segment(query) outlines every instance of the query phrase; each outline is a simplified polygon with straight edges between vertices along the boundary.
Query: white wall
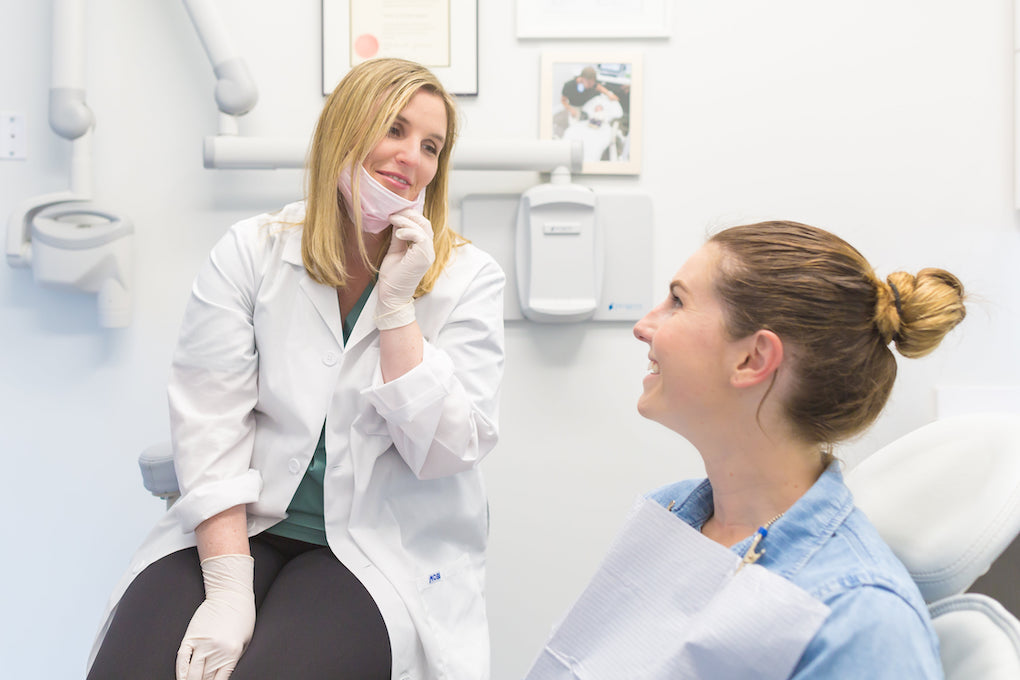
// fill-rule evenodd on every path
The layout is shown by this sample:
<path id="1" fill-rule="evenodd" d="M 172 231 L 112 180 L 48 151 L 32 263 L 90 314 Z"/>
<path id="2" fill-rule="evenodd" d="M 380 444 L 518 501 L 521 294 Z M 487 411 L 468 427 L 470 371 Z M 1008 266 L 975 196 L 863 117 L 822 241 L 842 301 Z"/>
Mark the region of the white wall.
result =
<path id="1" fill-rule="evenodd" d="M 823 3 L 816 0 L 680 2 L 671 40 L 627 42 L 645 51 L 644 162 L 640 177 L 583 177 L 591 186 L 648 191 L 655 200 L 655 274 L 662 287 L 711 226 L 768 218 L 790 218 L 829 228 L 853 241 L 884 274 L 895 268 L 947 267 L 961 276 L 975 295 L 967 322 L 929 359 L 901 362 L 901 377 L 886 413 L 870 434 L 843 451 L 850 461 L 933 418 L 936 385 L 1020 385 L 1020 365 L 1013 360 L 1020 332 L 1015 273 L 1020 247 L 1012 193 L 1012 12 L 1009 0 Z M 167 366 L 190 283 L 212 244 L 231 222 L 300 196 L 300 172 L 207 171 L 201 167 L 201 137 L 216 130 L 211 71 L 180 2 L 89 1 L 89 103 L 96 113 L 95 184 L 97 200 L 130 216 L 137 225 L 135 322 L 122 332 L 99 329 L 92 297 L 38 288 L 26 270 L 0 269 L 0 452 L 7 466 L 0 506 L 5 523 L 0 571 L 0 644 L 8 677 L 80 677 L 107 593 L 162 507 L 141 488 L 134 460 L 141 448 L 167 437 L 164 388 Z M 701 471 L 697 455 L 682 440 L 634 414 L 646 353 L 624 323 L 547 328 L 517 322 L 509 326 L 500 447 L 485 464 L 491 495 L 493 529 L 489 581 L 495 680 L 521 677 L 551 628 L 590 576 L 634 497 L 646 489 Z M 319 1 L 220 0 L 261 88 L 262 100 L 241 126 L 247 134 L 308 136 L 320 105 Z M 0 219 L 27 197 L 66 188 L 69 144 L 47 130 L 50 3 L 0 0 L 0 110 L 26 113 L 30 153 L 26 161 L 0 161 Z M 514 36 L 513 2 L 480 0 L 480 95 L 463 102 L 464 137 L 533 139 L 538 131 L 539 58 L 542 49 L 617 47 L 602 41 L 518 41 Z M 468 193 L 520 191 L 539 180 L 535 173 L 454 173 L 455 202 Z"/>

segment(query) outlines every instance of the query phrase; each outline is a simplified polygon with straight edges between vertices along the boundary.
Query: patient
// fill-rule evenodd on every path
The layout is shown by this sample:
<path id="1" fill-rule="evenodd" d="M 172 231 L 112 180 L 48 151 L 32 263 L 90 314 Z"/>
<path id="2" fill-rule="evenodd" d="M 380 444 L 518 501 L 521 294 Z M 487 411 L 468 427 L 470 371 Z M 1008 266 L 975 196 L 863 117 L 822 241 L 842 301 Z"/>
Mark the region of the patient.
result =
<path id="1" fill-rule="evenodd" d="M 585 677 L 605 677 L 607 649 L 617 645 L 624 651 L 672 624 L 661 665 L 644 668 L 635 677 L 689 677 L 729 677 L 735 667 L 742 678 L 942 678 L 937 641 L 924 602 L 910 577 L 854 502 L 832 453 L 834 444 L 864 431 L 879 415 L 893 386 L 898 365 L 889 344 L 908 359 L 928 355 L 965 316 L 962 283 L 940 268 L 877 278 L 868 262 L 846 242 L 823 230 L 791 222 L 768 222 L 726 229 L 710 239 L 676 274 L 665 300 L 634 326 L 635 337 L 649 345 L 649 368 L 638 403 L 639 413 L 677 432 L 694 445 L 703 459 L 708 479 L 679 482 L 651 493 L 648 508 L 654 516 L 727 564 L 723 578 L 707 585 L 714 593 L 689 627 L 673 625 L 692 589 L 675 585 L 671 595 L 648 600 L 660 613 L 647 619 L 616 613 L 649 582 L 625 583 L 616 599 L 598 594 L 599 573 L 548 643 L 528 679 L 566 677 L 586 665 Z M 756 638 L 764 651 L 800 636 L 785 667 L 733 653 L 727 633 L 759 615 L 787 623 L 767 625 Z M 757 574 L 767 586 L 728 611 L 710 607 L 728 589 Z M 704 566 L 688 552 L 668 566 L 666 582 L 679 584 Z M 749 601 L 776 590 L 783 593 L 754 615 Z M 613 551 L 637 533 L 630 522 Z M 623 582 L 633 572 L 617 570 L 608 581 Z M 803 617 L 818 622 L 788 635 Z M 709 619 L 722 639 L 706 640 Z M 596 620 L 588 615 L 597 609 L 607 616 Z M 604 639 L 589 645 L 593 630 Z M 690 676 L 683 669 L 701 669 Z"/>

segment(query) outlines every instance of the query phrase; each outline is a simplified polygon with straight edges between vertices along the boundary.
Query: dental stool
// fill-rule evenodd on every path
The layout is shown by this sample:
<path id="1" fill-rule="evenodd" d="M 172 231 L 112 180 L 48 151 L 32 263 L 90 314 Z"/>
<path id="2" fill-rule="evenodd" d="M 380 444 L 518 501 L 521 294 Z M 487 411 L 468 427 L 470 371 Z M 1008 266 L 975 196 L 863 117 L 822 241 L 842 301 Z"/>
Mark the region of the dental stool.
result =
<path id="1" fill-rule="evenodd" d="M 1020 679 L 1020 621 L 994 599 L 982 594 L 965 592 L 983 574 L 1020 533 L 1020 415 L 991 413 L 959 416 L 936 421 L 906 435 L 874 453 L 845 476 L 858 507 L 866 514 L 915 580 L 929 608 L 940 643 L 942 660 L 947 680 L 978 679 Z"/>

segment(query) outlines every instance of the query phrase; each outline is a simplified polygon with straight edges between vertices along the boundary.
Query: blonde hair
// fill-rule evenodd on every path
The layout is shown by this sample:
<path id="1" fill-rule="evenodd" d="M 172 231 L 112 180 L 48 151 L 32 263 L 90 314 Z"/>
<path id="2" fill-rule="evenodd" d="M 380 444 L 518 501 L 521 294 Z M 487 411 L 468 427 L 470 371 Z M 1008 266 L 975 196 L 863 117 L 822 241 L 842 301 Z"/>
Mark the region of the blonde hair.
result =
<path id="1" fill-rule="evenodd" d="M 445 141 L 439 155 L 436 174 L 427 188 L 423 214 L 431 223 L 434 233 L 435 261 L 418 286 L 416 298 L 429 292 L 451 258 L 454 248 L 466 242 L 448 226 L 448 184 L 451 154 L 457 135 L 457 120 L 454 100 L 433 73 L 421 65 L 407 60 L 386 58 L 369 60 L 352 68 L 329 96 L 320 115 L 312 141 L 306 172 L 306 210 L 302 240 L 303 263 L 310 276 L 319 283 L 339 288 L 347 286 L 350 268 L 347 254 L 349 245 L 355 245 L 362 261 L 370 270 L 377 271 L 377 263 L 372 261 L 362 236 L 360 211 L 352 211 L 356 244 L 347 243 L 348 231 L 340 227 L 352 221 L 336 184 L 342 169 L 359 167 L 416 93 L 423 90 L 439 97 L 443 102 L 447 117 Z M 360 175 L 352 171 L 352 202 L 360 206 Z"/>
<path id="2" fill-rule="evenodd" d="M 966 315 L 963 285 L 953 274 L 941 269 L 923 269 L 916 275 L 897 271 L 882 282 L 864 257 L 848 243 L 827 231 L 799 223 L 776 221 L 729 228 L 709 239 L 722 249 L 721 265 L 714 286 L 725 307 L 727 333 L 741 339 L 761 329 L 771 330 L 792 347 L 794 382 L 783 408 L 805 441 L 828 445 L 861 432 L 877 418 L 886 403 L 896 376 L 897 364 L 888 346 L 891 341 L 902 355 L 911 358 L 928 355 Z"/>

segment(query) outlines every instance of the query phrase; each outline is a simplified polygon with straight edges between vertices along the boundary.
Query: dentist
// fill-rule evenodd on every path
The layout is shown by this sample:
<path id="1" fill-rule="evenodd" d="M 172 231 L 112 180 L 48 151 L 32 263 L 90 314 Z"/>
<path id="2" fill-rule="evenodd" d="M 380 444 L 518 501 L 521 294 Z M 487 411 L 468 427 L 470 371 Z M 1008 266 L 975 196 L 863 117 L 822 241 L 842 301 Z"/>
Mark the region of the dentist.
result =
<path id="1" fill-rule="evenodd" d="M 488 523 L 486 498 L 478 463 L 496 444 L 499 387 L 503 371 L 502 272 L 494 261 L 453 232 L 447 222 L 448 178 L 457 128 L 455 104 L 431 71 L 405 60 L 377 59 L 354 66 L 327 100 L 314 133 L 307 171 L 306 200 L 238 223 L 219 241 L 194 284 L 171 369 L 168 389 L 175 463 L 182 495 L 147 538 L 115 592 L 93 655 L 89 679 L 175 677 L 179 680 L 346 678 L 381 679 L 443 678 L 470 680 L 489 678 L 489 647 L 483 588 Z"/>

